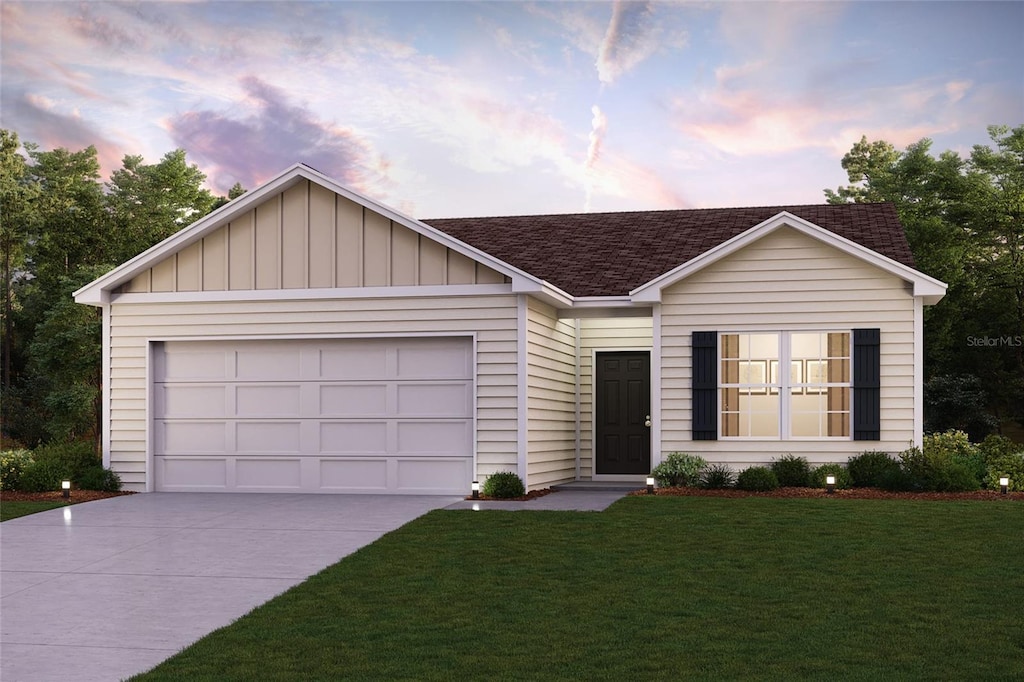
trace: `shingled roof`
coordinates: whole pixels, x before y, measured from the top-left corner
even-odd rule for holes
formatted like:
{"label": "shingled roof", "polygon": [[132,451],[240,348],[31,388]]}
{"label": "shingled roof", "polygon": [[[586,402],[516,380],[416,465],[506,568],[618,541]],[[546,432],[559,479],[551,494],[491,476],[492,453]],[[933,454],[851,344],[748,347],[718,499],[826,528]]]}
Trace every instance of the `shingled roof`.
{"label": "shingled roof", "polygon": [[893,204],[866,204],[818,205],[518,216],[422,220],[429,225],[526,272],[544,280],[574,296],[621,296],[741,233],[785,211],[908,266],[914,267],[913,257]]}

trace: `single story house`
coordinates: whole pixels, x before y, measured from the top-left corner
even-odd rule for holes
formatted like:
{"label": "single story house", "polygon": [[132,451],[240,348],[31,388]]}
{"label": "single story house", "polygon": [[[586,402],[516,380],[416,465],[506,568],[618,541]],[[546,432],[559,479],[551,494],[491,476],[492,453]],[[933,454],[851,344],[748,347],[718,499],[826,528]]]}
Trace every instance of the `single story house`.
{"label": "single story house", "polygon": [[418,220],[358,194],[305,165],[296,165],[75,292],[76,302],[102,307],[104,462],[134,491],[467,493],[472,482],[499,471],[516,471],[531,490],[574,480],[642,480],[668,452],[686,451],[739,470],[792,452],[815,463],[840,461],[865,450],[899,451],[922,440],[922,307],[941,300],[946,286],[917,270],[894,208],[887,203]]}

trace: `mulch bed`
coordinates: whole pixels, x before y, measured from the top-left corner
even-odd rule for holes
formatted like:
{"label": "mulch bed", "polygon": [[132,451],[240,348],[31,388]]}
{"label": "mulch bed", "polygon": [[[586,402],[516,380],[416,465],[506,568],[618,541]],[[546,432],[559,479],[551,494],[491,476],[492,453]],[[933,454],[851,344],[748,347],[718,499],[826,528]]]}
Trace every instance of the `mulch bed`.
{"label": "mulch bed", "polygon": [[[64,502],[62,491],[53,491],[34,493],[14,491],[0,491],[0,502],[7,501],[41,501]],[[130,491],[111,492],[71,489],[69,503],[75,503],[91,501],[113,497],[136,494]]]}
{"label": "mulch bed", "polygon": [[[849,499],[924,500],[983,500],[994,501],[1003,500],[1024,501],[1024,492],[1011,492],[1004,496],[997,491],[985,490],[966,492],[894,492],[873,488],[854,488],[834,491],[830,496],[825,489],[813,488],[781,488],[768,492],[753,492],[734,489],[705,489],[689,487],[666,487],[656,489],[654,494],[664,496],[696,496],[729,498],[748,497],[791,498],[816,498],[829,497]],[[646,495],[645,488],[630,493],[630,495]]]}

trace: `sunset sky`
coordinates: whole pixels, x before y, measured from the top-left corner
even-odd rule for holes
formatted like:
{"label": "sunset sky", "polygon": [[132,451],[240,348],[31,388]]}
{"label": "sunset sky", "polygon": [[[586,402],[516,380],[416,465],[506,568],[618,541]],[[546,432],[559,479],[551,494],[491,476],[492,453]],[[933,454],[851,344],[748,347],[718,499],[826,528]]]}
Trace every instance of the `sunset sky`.
{"label": "sunset sky", "polygon": [[354,189],[416,217],[430,217],[810,203],[823,203],[823,188],[847,183],[839,160],[862,135],[904,146],[926,136],[934,139],[934,150],[955,149],[966,156],[972,145],[988,143],[987,124],[1024,124],[1024,2],[695,2],[691,3],[463,2],[24,2],[2,0],[0,124],[44,148],[97,146],[105,179],[126,154],[141,154],[150,163],[179,146],[207,175],[210,188],[222,195],[237,181],[249,189],[301,161]]}

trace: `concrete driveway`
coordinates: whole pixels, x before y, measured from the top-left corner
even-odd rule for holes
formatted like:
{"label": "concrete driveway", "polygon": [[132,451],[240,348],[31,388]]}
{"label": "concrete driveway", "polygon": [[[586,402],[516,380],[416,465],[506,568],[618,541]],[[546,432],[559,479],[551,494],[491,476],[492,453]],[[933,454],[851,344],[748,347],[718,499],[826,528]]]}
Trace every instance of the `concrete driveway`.
{"label": "concrete driveway", "polygon": [[149,493],[91,502],[11,520],[0,525],[0,678],[4,682],[117,680],[147,670],[205,634],[230,622],[345,556],[428,511],[453,504],[460,498],[437,496]]}

